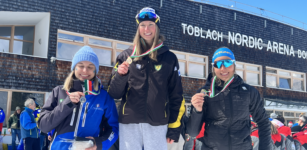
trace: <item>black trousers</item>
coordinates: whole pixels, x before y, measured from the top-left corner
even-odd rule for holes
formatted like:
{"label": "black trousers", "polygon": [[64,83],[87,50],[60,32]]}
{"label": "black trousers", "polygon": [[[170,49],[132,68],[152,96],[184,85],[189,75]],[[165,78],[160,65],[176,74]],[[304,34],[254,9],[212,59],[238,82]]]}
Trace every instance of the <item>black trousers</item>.
{"label": "black trousers", "polygon": [[40,138],[34,138],[28,137],[23,139],[24,145],[24,150],[40,150]]}

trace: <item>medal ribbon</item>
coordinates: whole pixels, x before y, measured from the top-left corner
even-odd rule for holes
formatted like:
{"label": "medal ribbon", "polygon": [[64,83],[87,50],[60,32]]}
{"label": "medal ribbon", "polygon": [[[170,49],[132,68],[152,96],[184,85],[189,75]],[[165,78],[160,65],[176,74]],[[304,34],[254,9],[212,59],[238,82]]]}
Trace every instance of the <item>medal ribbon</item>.
{"label": "medal ribbon", "polygon": [[[93,91],[92,90],[92,82],[88,80],[85,80],[84,82],[85,92],[84,90],[85,95],[99,95],[100,91],[99,89],[99,93],[97,93]],[[67,91],[66,90],[67,95],[70,95],[71,93]]]}
{"label": "medal ribbon", "polygon": [[209,93],[209,97],[211,98],[215,97],[227,89],[228,86],[233,82],[234,78],[234,76],[228,81],[227,82],[223,88],[219,93],[215,95],[215,84],[217,76],[215,76],[212,80],[210,89]]}
{"label": "medal ribbon", "polygon": [[161,43],[152,49],[150,49],[142,54],[138,56],[135,55],[137,50],[136,46],[134,46],[134,48],[130,57],[131,58],[135,58],[144,56],[150,54],[150,53],[155,51],[162,47],[163,46],[163,42],[161,42]]}

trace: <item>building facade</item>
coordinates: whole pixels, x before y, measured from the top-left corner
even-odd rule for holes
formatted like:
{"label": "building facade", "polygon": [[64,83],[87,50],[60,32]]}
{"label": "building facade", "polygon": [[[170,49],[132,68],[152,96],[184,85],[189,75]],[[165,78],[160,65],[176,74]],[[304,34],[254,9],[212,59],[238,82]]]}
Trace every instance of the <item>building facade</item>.
{"label": "building facade", "polygon": [[94,1],[72,0],[68,1],[62,0],[30,0],[24,1],[0,1],[0,81],[0,105],[6,112],[8,117],[15,110],[15,106],[22,106],[26,98],[30,96],[37,96],[42,106],[50,92],[55,86],[63,84],[66,77],[70,72],[71,61],[75,52],[81,47],[85,45],[91,46],[99,57],[100,67],[98,76],[106,89],[117,55],[131,45],[136,29],[135,16],[138,10],[146,6],[151,6],[158,10],[161,18],[160,31],[166,38],[165,44],[176,54],[179,61],[184,93],[188,105],[191,98],[199,88],[205,84],[207,75],[212,71],[211,61],[213,53],[217,48],[225,46],[230,48],[234,52],[237,62],[236,73],[242,77],[246,83],[253,85],[257,88],[265,102],[265,106],[268,113],[273,112],[284,115],[287,121],[295,121],[301,113],[307,112],[306,76],[307,68],[307,31],[266,18],[227,8],[184,0],[166,0],[162,1],[152,0],[133,1],[129,0],[100,0]]}

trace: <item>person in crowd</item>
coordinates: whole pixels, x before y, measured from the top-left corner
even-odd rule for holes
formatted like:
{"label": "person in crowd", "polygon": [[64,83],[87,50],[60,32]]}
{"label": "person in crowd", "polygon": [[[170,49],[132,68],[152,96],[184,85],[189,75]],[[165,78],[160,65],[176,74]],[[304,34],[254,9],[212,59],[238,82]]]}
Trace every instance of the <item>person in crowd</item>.
{"label": "person in crowd", "polygon": [[[301,132],[301,131],[307,132],[306,130],[307,128],[307,117],[305,116],[301,116],[301,118],[300,116],[296,126],[293,126],[291,129],[291,131],[297,133],[297,132]],[[303,133],[299,133],[301,134]]]}
{"label": "person in crowd", "polygon": [[307,150],[307,128],[306,130],[307,122],[307,117],[302,115],[299,118],[298,125],[294,127],[291,128],[292,132],[295,132],[295,134],[293,134],[294,143],[296,148],[296,150]]}
{"label": "person in crowd", "polygon": [[298,124],[299,125],[291,128],[292,132],[299,132],[297,133],[292,136],[297,135],[295,136],[306,134],[307,136],[307,117],[305,116],[301,116],[299,119]]}
{"label": "person in crowd", "polygon": [[103,88],[100,80],[97,76],[99,69],[99,61],[97,56],[91,47],[87,46],[83,46],[73,57],[71,68],[71,72],[66,79],[63,85],[55,87],[42,108],[38,123],[40,128],[43,132],[47,133],[55,129],[50,149],[53,150],[73,148],[81,143],[73,139],[78,140],[87,141],[92,140],[92,146],[86,149],[87,150],[101,149],[108,150],[118,138],[118,116],[114,100]]}
{"label": "person in crowd", "polygon": [[229,48],[223,47],[215,51],[212,58],[212,73],[209,74],[205,86],[199,89],[195,95],[193,96],[191,101],[192,105],[191,116],[187,127],[190,136],[194,136],[198,134],[204,121],[206,123],[204,136],[201,140],[203,143],[203,150],[210,149],[218,150],[241,149],[248,150],[252,149],[252,144],[250,136],[251,131],[250,126],[250,113],[252,116],[254,121],[258,124],[259,132],[259,149],[264,150],[268,150],[270,147],[270,123],[264,107],[263,101],[258,91],[253,87],[245,83],[241,77],[235,73],[235,57],[232,51]]}
{"label": "person in crowd", "polygon": [[279,116],[277,114],[273,113],[271,113],[270,116],[271,119],[275,119]]}
{"label": "person in crowd", "polygon": [[3,109],[3,108],[0,107],[0,135],[1,135],[3,127],[3,123],[5,120],[5,113]]}
{"label": "person in crowd", "polygon": [[116,60],[117,63],[113,69],[109,85],[108,91],[111,96],[116,99],[122,99],[119,117],[120,135],[119,141],[121,150],[141,150],[143,145],[145,150],[167,150],[167,143],[178,142],[181,130],[181,119],[185,111],[185,101],[183,98],[183,93],[180,74],[178,60],[175,54],[170,51],[169,48],[163,45],[164,37],[160,35],[160,18],[156,10],[149,7],[145,7],[136,15],[137,29],[133,42],[134,46],[126,50],[119,54]]}
{"label": "person in crowd", "polygon": [[201,150],[202,144],[203,143],[198,140],[198,139],[203,137],[204,136],[204,132],[205,128],[204,130],[205,123],[203,123],[200,133],[195,137],[191,137],[186,131],[186,126],[189,120],[189,117],[185,115],[184,115],[182,119],[182,124],[184,127],[182,133],[182,134],[184,138],[185,142],[183,146],[183,150],[193,150],[191,149],[197,150]]}
{"label": "person in crowd", "polygon": [[293,141],[292,135],[291,132],[291,128],[288,127],[284,125],[284,118],[282,116],[278,115],[279,116],[275,119],[274,119],[271,121],[275,128],[278,130],[279,134],[281,134],[285,136],[286,137],[285,142],[286,146],[285,144],[287,150],[293,150],[291,149],[295,148]]}
{"label": "person in crowd", "polygon": [[25,110],[21,113],[20,117],[20,121],[21,127],[20,125],[21,131],[21,137],[23,140],[24,150],[40,150],[40,142],[38,129],[37,124],[33,115],[33,111],[35,110],[36,106],[35,102],[33,99],[29,98],[25,101]]}
{"label": "person in crowd", "polygon": [[288,123],[288,127],[292,128],[293,124],[293,122],[291,121]]}
{"label": "person in crowd", "polygon": [[251,134],[250,134],[252,142],[253,150],[258,150],[259,148],[259,135],[258,131],[259,132],[257,124],[255,122],[251,121]]}
{"label": "person in crowd", "polygon": [[271,149],[269,150],[286,150],[285,141],[286,141],[286,137],[283,135],[277,132],[279,131],[275,128],[275,127],[273,123],[271,123],[271,137],[272,137],[271,141],[272,145],[271,143]]}
{"label": "person in crowd", "polygon": [[[38,122],[39,116],[40,118],[41,107],[38,103],[38,100],[34,97],[29,97],[35,101],[36,108],[35,109],[33,112],[34,117],[36,122]],[[40,138],[40,150],[43,150],[43,147],[46,147],[46,144],[47,134],[43,132],[38,128],[38,130]]]}
{"label": "person in crowd", "polygon": [[15,110],[14,114],[11,115],[8,121],[7,125],[8,125],[7,127],[9,132],[11,132],[12,138],[12,150],[16,150],[16,136],[17,136],[19,141],[21,141],[21,137],[20,124],[20,116],[21,110],[19,106],[17,106]]}

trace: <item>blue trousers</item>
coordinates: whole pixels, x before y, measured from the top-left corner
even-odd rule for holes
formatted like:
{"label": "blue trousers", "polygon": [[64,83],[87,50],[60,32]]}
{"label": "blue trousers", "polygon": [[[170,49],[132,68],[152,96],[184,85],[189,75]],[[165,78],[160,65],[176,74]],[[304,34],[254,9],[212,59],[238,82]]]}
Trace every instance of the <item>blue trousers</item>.
{"label": "blue trousers", "polygon": [[44,146],[45,137],[47,136],[40,134],[40,150],[42,150]]}
{"label": "blue trousers", "polygon": [[12,139],[12,150],[16,150],[16,136],[18,136],[18,139],[20,143],[21,141],[20,142],[21,138],[21,130],[19,129],[11,129]]}

